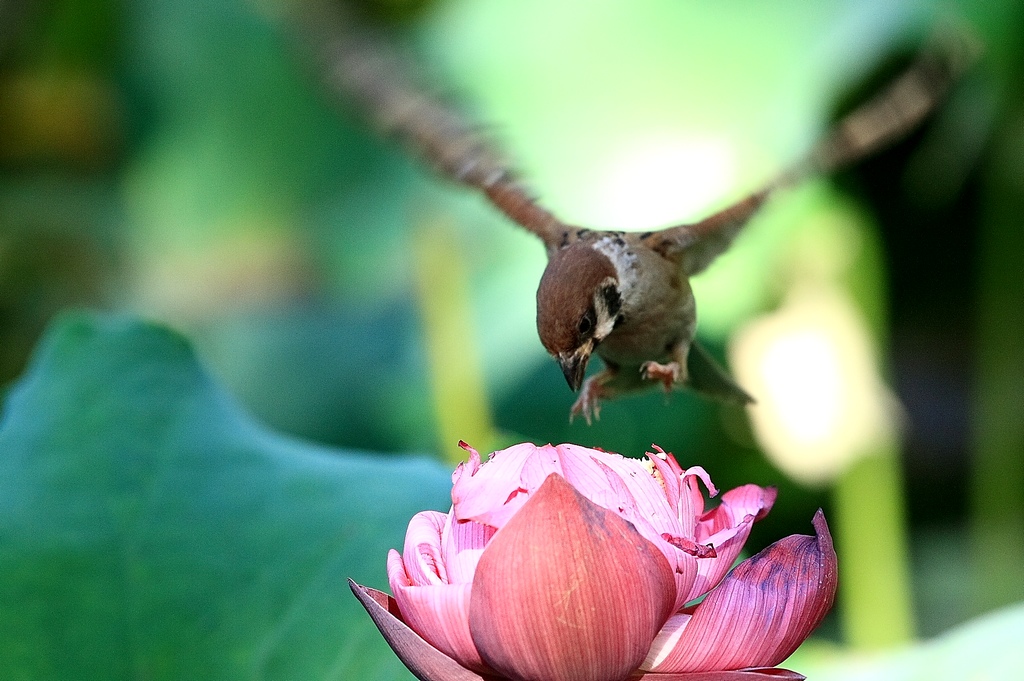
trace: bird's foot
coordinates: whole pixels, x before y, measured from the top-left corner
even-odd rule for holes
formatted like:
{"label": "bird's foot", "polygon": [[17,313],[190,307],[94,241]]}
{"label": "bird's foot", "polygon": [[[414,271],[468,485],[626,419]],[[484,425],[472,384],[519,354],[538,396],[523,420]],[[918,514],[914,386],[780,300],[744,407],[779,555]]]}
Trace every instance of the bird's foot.
{"label": "bird's foot", "polygon": [[589,426],[595,420],[599,420],[600,410],[600,398],[605,396],[603,385],[600,375],[589,377],[582,385],[579,396],[571,408],[569,420],[571,424],[576,416],[581,415]]}
{"label": "bird's foot", "polygon": [[666,393],[670,392],[675,384],[686,382],[686,373],[679,362],[674,361],[663,364],[652,361],[648,361],[643,364],[640,369],[643,380],[657,381],[662,383]]}

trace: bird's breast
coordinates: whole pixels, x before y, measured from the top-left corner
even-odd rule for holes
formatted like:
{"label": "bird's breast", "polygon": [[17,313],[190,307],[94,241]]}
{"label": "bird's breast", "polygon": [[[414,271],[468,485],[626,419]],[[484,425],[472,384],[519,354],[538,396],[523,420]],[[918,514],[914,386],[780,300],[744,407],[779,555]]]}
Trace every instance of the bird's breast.
{"label": "bird's breast", "polygon": [[597,352],[603,359],[623,367],[638,366],[647,361],[668,361],[673,347],[681,340],[690,341],[694,336],[696,319],[694,299],[689,283],[672,264],[651,251],[640,251],[636,270],[638,275],[629,290],[623,291],[622,309],[623,320],[597,348]]}

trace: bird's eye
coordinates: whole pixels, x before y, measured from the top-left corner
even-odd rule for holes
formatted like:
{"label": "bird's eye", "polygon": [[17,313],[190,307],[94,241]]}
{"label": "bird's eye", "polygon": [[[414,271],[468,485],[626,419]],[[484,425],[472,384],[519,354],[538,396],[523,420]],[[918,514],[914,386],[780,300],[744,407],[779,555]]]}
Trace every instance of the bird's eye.
{"label": "bird's eye", "polygon": [[586,336],[592,331],[593,327],[593,322],[589,313],[582,317],[578,325],[578,331],[581,336]]}

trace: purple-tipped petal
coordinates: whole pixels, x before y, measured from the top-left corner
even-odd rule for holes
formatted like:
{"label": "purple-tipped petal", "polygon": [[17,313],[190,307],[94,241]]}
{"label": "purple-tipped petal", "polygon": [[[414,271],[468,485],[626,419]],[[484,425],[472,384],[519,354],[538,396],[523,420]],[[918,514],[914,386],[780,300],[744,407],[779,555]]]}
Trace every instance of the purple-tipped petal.
{"label": "purple-tipped petal", "polygon": [[694,609],[692,615],[679,614],[671,618],[659,634],[643,666],[647,670],[664,673],[734,670],[750,667],[773,667],[790,655],[820,622],[832,605],[837,585],[837,560],[826,521],[820,509],[812,520],[818,537],[795,535],[784,538],[736,567],[715,591]]}
{"label": "purple-tipped petal", "polygon": [[702,517],[696,528],[696,542],[702,545],[712,545],[715,550],[715,557],[699,560],[697,564],[698,572],[692,587],[683,602],[688,602],[706,593],[718,585],[732,567],[748,538],[754,522],[766,516],[775,502],[777,491],[774,487],[763,488],[751,483],[731,490],[722,495],[721,503]]}
{"label": "purple-tipped petal", "polygon": [[793,671],[774,667],[772,668],[751,668],[740,670],[684,673],[670,673],[666,674],[650,672],[645,672],[630,677],[628,681],[803,681],[806,677]]}
{"label": "purple-tipped petal", "polygon": [[616,681],[628,677],[643,660],[653,638],[668,617],[676,597],[673,573],[662,553],[619,516],[589,501],[558,475],[551,475],[512,519],[497,532],[480,559],[473,584],[470,609],[470,628],[476,647],[489,666],[508,677],[522,681]]}
{"label": "purple-tipped petal", "polygon": [[436,649],[419,636],[402,621],[396,602],[386,594],[371,588],[359,585],[349,579],[350,587],[392,649],[413,674],[423,681],[487,681],[488,677],[482,676],[461,666],[454,660]]}

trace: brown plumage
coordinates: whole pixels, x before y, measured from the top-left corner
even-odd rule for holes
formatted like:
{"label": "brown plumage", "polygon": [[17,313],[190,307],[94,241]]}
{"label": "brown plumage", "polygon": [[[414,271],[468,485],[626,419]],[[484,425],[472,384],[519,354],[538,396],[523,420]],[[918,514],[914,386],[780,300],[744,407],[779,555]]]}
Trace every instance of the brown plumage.
{"label": "brown plumage", "polygon": [[[960,34],[923,53],[914,64],[883,91],[840,121],[811,151],[805,159],[764,188],[702,221],[644,233],[592,230],[568,226],[536,202],[490,139],[451,108],[443,106],[407,81],[397,61],[350,23],[335,24],[337,39],[326,43],[331,87],[362,106],[383,132],[397,137],[419,153],[443,175],[479,191],[513,221],[539,237],[550,257],[537,293],[537,328],[543,346],[557,360],[572,390],[582,390],[570,413],[583,415],[588,422],[598,414],[601,400],[653,385],[684,386],[718,399],[744,404],[751,400],[695,341],[696,307],[688,279],[706,269],[730,244],[746,223],[776,191],[813,173],[828,172],[863,157],[917,126],[971,61],[977,48]],[[594,352],[604,359],[605,369],[584,381],[587,364]]]}

